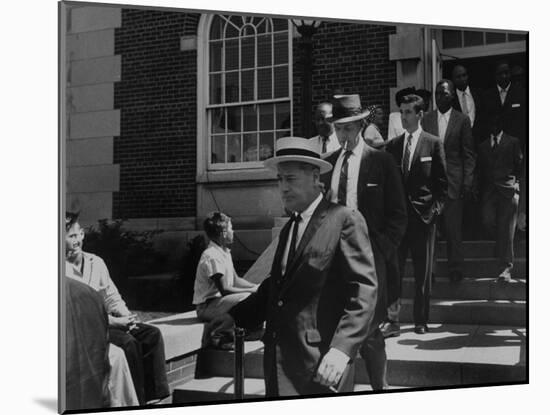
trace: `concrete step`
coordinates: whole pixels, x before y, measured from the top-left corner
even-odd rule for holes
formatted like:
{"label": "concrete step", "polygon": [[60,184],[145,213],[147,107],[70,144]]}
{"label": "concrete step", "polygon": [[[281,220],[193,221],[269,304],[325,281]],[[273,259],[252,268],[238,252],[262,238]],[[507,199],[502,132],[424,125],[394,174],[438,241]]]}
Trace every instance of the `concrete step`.
{"label": "concrete step", "polygon": [[[392,385],[401,385],[409,387],[430,387],[490,383],[519,382],[526,382],[526,329],[521,327],[438,324],[429,324],[430,332],[420,336],[414,332],[412,325],[401,325],[401,336],[386,339],[386,350],[388,358],[388,382]],[[199,375],[206,376],[232,376],[233,370],[234,352],[215,350],[204,350],[198,358],[202,362]],[[263,378],[263,344],[259,342],[245,342],[245,376],[251,378]],[[363,361],[359,356],[356,368],[356,384],[369,384]]]}
{"label": "concrete step", "polygon": [[[429,322],[437,323],[456,324],[479,325],[498,325],[525,326],[527,319],[527,312],[526,301],[522,300],[459,300],[431,299]],[[413,299],[403,299],[400,314],[400,320],[404,322],[413,322]]]}
{"label": "concrete step", "polygon": [[[438,299],[477,300],[526,300],[527,296],[527,285],[525,279],[521,279],[513,280],[509,283],[498,283],[492,278],[466,278],[459,282],[451,282],[445,278],[437,278],[432,287],[432,298]],[[402,292],[403,298],[413,298],[414,294],[414,278],[404,278],[402,282]]]}
{"label": "concrete step", "polygon": [[[476,258],[493,257],[495,254],[496,243],[493,241],[482,240],[478,241],[463,241],[464,258]],[[525,240],[516,240],[514,246],[514,253],[516,258],[526,258],[526,244]],[[437,258],[447,258],[447,245],[446,241],[437,241],[435,254]]]}
{"label": "concrete step", "polygon": [[[463,272],[465,277],[474,278],[496,278],[503,271],[496,258],[484,257],[482,258],[466,258],[463,265]],[[527,278],[527,262],[525,258],[516,258],[514,262],[514,267],[512,273],[513,278]],[[445,258],[437,258],[434,265],[434,272],[437,278],[448,278],[447,261]],[[408,257],[405,268],[405,277],[413,277],[413,271],[412,260]]]}
{"label": "concrete step", "polygon": [[[233,377],[214,376],[201,379],[194,379],[175,387],[172,396],[172,403],[176,404],[181,403],[208,402],[220,402],[235,401],[234,392],[234,381]],[[263,379],[255,378],[244,378],[244,400],[265,398],[265,385]],[[366,384],[357,384],[354,388],[354,392],[367,392],[372,391],[371,385]],[[392,390],[399,389],[408,389],[407,387],[399,386],[391,386],[388,388]]]}

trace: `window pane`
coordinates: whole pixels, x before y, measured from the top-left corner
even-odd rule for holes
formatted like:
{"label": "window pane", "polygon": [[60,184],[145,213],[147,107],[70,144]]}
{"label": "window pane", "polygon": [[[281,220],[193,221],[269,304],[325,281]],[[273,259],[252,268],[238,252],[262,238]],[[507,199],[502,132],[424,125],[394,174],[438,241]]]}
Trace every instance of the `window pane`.
{"label": "window pane", "polygon": [[258,99],[272,99],[272,68],[267,68],[265,69],[258,69]]}
{"label": "window pane", "polygon": [[289,48],[288,45],[288,33],[286,32],[284,33],[279,33],[274,35],[274,64],[279,64],[288,63]]}
{"label": "window pane", "polygon": [[228,108],[227,109],[227,124],[228,132],[240,132],[241,130],[241,107],[230,107]]}
{"label": "window pane", "polygon": [[274,135],[271,131],[270,133],[260,133],[260,144],[259,151],[260,155],[260,160],[264,160],[273,156],[274,152]]}
{"label": "window pane", "polygon": [[274,68],[274,97],[277,98],[284,97],[288,97],[289,93],[288,76],[288,68],[285,64],[285,66],[279,67]]}
{"label": "window pane", "polygon": [[284,19],[272,19],[274,31],[288,30],[288,20]]}
{"label": "window pane", "polygon": [[265,18],[262,18],[258,20],[259,24],[257,23],[256,22],[257,33],[259,34],[263,33],[267,33],[271,31],[269,24],[269,20]]}
{"label": "window pane", "polygon": [[215,16],[213,20],[211,26],[210,35],[210,39],[212,40],[217,39],[221,39],[222,37],[222,30],[224,22],[219,16]]}
{"label": "window pane", "polygon": [[236,22],[236,27],[227,21],[226,26],[225,37],[226,39],[231,38],[235,38],[239,36],[239,31],[235,28],[241,26],[242,20],[241,22],[237,22],[237,18],[238,17],[234,16],[230,19],[234,22]]}
{"label": "window pane", "polygon": [[282,103],[280,104],[276,104],[276,128],[280,130],[281,129],[290,129],[290,103]]}
{"label": "window pane", "polygon": [[486,32],[486,44],[505,43],[506,41],[506,35],[505,33],[493,32]]}
{"label": "window pane", "polygon": [[221,91],[222,93],[222,86],[221,82],[222,78],[221,74],[217,74],[215,75],[210,75],[210,104],[218,104],[222,102]]}
{"label": "window pane", "polygon": [[242,36],[254,36],[256,35],[256,31],[254,27],[250,25],[246,25],[242,31]]}
{"label": "window pane", "polygon": [[290,135],[290,130],[284,130],[282,131],[277,131],[276,134],[276,138],[277,140],[283,137],[289,137]]}
{"label": "window pane", "polygon": [[226,81],[225,92],[226,96],[225,98],[226,102],[237,102],[239,99],[239,73],[237,72],[226,73]]}
{"label": "window pane", "polygon": [[222,67],[221,63],[222,61],[222,50],[223,42],[220,41],[216,42],[210,42],[210,72],[214,72],[221,71]]}
{"label": "window pane", "polygon": [[254,100],[254,70],[250,70],[246,71],[243,71],[241,75],[241,83],[242,81],[241,88],[242,88],[241,93],[241,101],[245,102],[246,101],[250,101]]}
{"label": "window pane", "polygon": [[274,130],[274,104],[265,104],[259,106],[260,114],[260,131],[270,130]]}
{"label": "window pane", "polygon": [[526,40],[526,35],[521,34],[509,33],[508,34],[508,40],[509,42],[524,41]]}
{"label": "window pane", "polygon": [[249,105],[243,107],[243,131],[257,131],[257,115],[256,106]]}
{"label": "window pane", "polygon": [[239,57],[239,53],[238,49],[239,45],[239,40],[238,39],[225,42],[225,70],[231,70],[238,69],[239,61],[238,62]]}
{"label": "window pane", "polygon": [[243,141],[244,149],[243,147],[244,157],[244,161],[258,161],[258,152],[257,133],[253,133],[249,134],[244,134]]}
{"label": "window pane", "polygon": [[212,156],[211,162],[215,164],[216,163],[225,163],[225,136],[213,136],[212,139],[212,153],[211,158]]}
{"label": "window pane", "polygon": [[229,134],[227,137],[228,149],[227,163],[242,162],[241,151],[241,134]]}
{"label": "window pane", "polygon": [[255,37],[249,38],[243,38],[241,41],[241,68],[253,68],[255,65]]}
{"label": "window pane", "polygon": [[218,108],[211,111],[211,133],[214,134],[225,133],[225,120],[224,113],[226,111],[222,108]]}
{"label": "window pane", "polygon": [[464,45],[465,47],[483,45],[483,32],[469,31],[464,31]]}
{"label": "window pane", "polygon": [[267,66],[272,65],[272,35],[264,35],[257,38],[257,56],[258,64],[257,62],[258,67]]}
{"label": "window pane", "polygon": [[462,47],[462,32],[457,30],[443,30],[443,43],[442,47],[445,49],[449,48],[453,48]]}

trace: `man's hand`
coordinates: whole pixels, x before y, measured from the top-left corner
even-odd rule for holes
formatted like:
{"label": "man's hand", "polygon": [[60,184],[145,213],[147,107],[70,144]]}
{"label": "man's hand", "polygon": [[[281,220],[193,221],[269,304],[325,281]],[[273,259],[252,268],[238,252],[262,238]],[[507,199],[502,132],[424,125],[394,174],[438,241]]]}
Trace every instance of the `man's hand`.
{"label": "man's hand", "polygon": [[136,322],[136,316],[134,315],[118,316],[109,315],[109,326],[115,328],[126,330],[130,329],[133,325],[134,327]]}
{"label": "man's hand", "polygon": [[338,384],[346,367],[350,360],[350,359],[346,354],[335,348],[331,348],[322,359],[317,371],[314,381],[328,387],[334,386]]}
{"label": "man's hand", "polygon": [[522,231],[525,231],[527,227],[527,217],[525,212],[520,212],[518,215],[517,224],[517,228]]}

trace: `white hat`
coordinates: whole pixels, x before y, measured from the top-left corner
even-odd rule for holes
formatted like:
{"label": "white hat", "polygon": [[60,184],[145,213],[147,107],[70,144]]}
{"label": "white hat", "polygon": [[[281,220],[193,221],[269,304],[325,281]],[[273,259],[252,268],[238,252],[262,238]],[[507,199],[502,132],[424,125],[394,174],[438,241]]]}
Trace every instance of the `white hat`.
{"label": "white hat", "polygon": [[279,163],[291,161],[301,162],[311,164],[320,168],[320,173],[323,174],[332,170],[332,165],[328,162],[321,159],[316,140],[311,140],[300,137],[283,137],[276,141],[276,147],[275,156],[264,161],[264,165],[272,170],[276,170]]}

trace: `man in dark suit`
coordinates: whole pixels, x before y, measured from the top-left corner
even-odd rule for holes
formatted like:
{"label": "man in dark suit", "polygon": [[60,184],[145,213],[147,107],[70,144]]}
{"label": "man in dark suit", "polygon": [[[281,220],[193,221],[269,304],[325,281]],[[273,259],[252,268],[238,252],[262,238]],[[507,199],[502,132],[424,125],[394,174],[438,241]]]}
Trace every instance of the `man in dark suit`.
{"label": "man in dark suit", "polygon": [[514,256],[513,249],[513,243],[516,224],[519,200],[519,180],[523,169],[521,146],[518,139],[503,132],[502,126],[503,122],[500,117],[494,117],[490,120],[491,136],[481,144],[479,151],[479,175],[481,186],[482,219],[484,227],[491,236],[497,240],[497,255],[502,271],[496,280],[500,281],[509,282],[512,278],[511,274]]}
{"label": "man in dark suit", "polygon": [[452,74],[451,79],[456,89],[452,103],[452,107],[465,115],[470,119],[470,123],[472,130],[472,134],[474,141],[474,145],[476,149],[484,137],[482,116],[483,114],[481,92],[469,85],[469,78],[467,70],[463,65],[456,65],[452,70]]}
{"label": "man in dark suit", "polygon": [[[527,136],[527,126],[526,93],[524,88],[517,84],[511,82],[511,73],[508,61],[499,61],[495,68],[495,78],[496,84],[484,93],[483,105],[487,120],[494,119],[495,115],[501,117],[503,132],[519,139],[521,144],[522,152],[525,152]],[[486,138],[491,132],[490,130],[486,130]]]}
{"label": "man in dark suit", "polygon": [[265,161],[266,166],[277,171],[280,191],[285,209],[293,214],[281,231],[270,275],[259,287],[257,291],[231,309],[229,313],[215,319],[207,329],[214,334],[237,325],[246,328],[254,328],[266,320],[264,362],[264,372],[267,396],[280,396],[324,394],[334,391],[353,391],[353,382],[351,365],[366,337],[373,317],[377,293],[377,281],[373,255],[366,222],[361,215],[343,206],[326,201],[322,196],[320,175],[331,170],[331,164],[321,159],[315,142],[304,138],[286,137],[277,141],[276,156]]}
{"label": "man in dark suit", "polygon": [[436,219],[442,212],[447,191],[447,179],[445,171],[445,161],[443,145],[439,138],[423,131],[420,124],[423,114],[423,101],[418,95],[410,95],[404,98],[400,107],[403,126],[406,132],[402,135],[393,139],[387,144],[386,149],[394,158],[401,171],[407,201],[408,223],[404,237],[399,249],[400,273],[403,277],[406,258],[410,248],[413,263],[415,284],[414,309],[415,333],[424,334],[428,329],[429,307],[436,224]]}
{"label": "man in dark suit", "polygon": [[378,297],[374,319],[367,339],[360,352],[365,362],[371,385],[374,390],[387,388],[386,373],[387,362],[384,337],[379,327],[386,317],[386,307],[388,295],[397,300],[399,293],[399,273],[394,273],[392,281],[387,281],[387,268],[398,270],[397,250],[406,228],[407,214],[403,188],[398,170],[391,156],[384,152],[374,149],[365,143],[361,136],[362,120],[368,115],[368,111],[362,112],[359,95],[345,95],[336,97],[333,103],[333,122],[337,136],[342,148],[324,159],[333,166],[332,173],[325,174],[322,179],[329,199],[334,203],[338,203],[360,212],[366,220],[371,238],[378,280]]}
{"label": "man in dark suit", "polygon": [[464,197],[471,199],[473,184],[475,164],[475,153],[470,120],[467,116],[451,107],[452,103],[455,98],[455,91],[452,82],[444,79],[437,83],[435,95],[437,109],[428,113],[422,120],[422,128],[428,133],[438,137],[443,141],[446,165],[446,171],[448,186],[447,198],[443,215],[443,220],[447,243],[448,270],[450,280],[454,282],[460,281],[463,277],[462,269],[464,258],[462,242],[462,225],[464,202]]}

